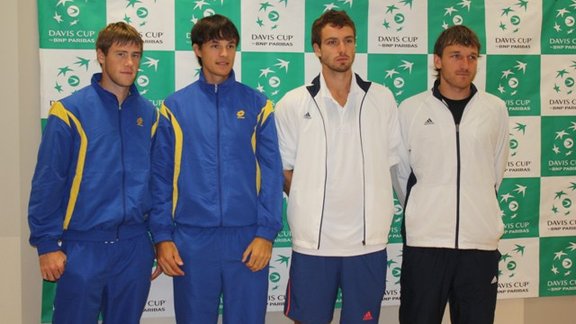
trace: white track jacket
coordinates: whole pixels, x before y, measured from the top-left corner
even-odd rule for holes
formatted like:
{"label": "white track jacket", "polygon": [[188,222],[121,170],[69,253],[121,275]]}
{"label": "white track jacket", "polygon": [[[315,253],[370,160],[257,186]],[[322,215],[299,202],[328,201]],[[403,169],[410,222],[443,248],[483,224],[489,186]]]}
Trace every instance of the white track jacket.
{"label": "white track jacket", "polygon": [[406,147],[399,170],[399,181],[403,189],[408,187],[408,197],[405,206],[406,245],[414,247],[429,247],[463,249],[496,250],[504,228],[497,196],[497,190],[503,178],[508,156],[508,113],[504,102],[495,96],[481,91],[475,92],[465,109],[460,124],[456,125],[450,111],[444,102],[430,90],[405,100],[400,106],[399,113],[403,142]]}

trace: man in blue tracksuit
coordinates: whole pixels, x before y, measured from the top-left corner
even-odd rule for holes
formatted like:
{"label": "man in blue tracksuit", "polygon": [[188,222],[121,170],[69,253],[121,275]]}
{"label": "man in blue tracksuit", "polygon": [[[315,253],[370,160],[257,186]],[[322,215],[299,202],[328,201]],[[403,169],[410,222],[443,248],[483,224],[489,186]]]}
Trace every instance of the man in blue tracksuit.
{"label": "man in blue tracksuit", "polygon": [[158,121],[158,112],[149,101],[140,96],[133,83],[137,74],[143,47],[143,42],[138,32],[127,24],[121,22],[111,24],[101,31],[96,42],[97,58],[103,71],[94,75],[90,85],[55,103],[50,110],[39,151],[29,205],[30,243],[38,249],[42,279],[58,282],[54,304],[53,323],[97,323],[100,312],[105,323],[139,323],[148,294],[154,253],[147,229],[147,214],[150,208],[149,180],[151,147]]}
{"label": "man in blue tracksuit", "polygon": [[220,15],[214,15],[200,20],[192,29],[191,36],[194,51],[202,68],[199,80],[169,96],[161,108],[161,116],[152,158],[153,168],[152,185],[154,204],[151,220],[151,227],[157,250],[158,263],[165,274],[174,277],[174,294],[176,319],[178,323],[217,323],[218,307],[222,294],[224,306],[224,323],[264,323],[267,302],[268,268],[274,238],[281,228],[282,188],[283,177],[272,105],[262,94],[236,81],[232,69],[239,37],[238,31],[231,21]]}

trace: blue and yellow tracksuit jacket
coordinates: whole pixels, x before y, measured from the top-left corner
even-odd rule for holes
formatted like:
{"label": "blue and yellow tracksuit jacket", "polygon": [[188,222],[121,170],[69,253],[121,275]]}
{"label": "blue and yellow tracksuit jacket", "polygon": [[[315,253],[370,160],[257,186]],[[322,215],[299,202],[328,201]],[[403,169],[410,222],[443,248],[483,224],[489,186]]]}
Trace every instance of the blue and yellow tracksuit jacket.
{"label": "blue and yellow tracksuit jacket", "polygon": [[37,247],[39,255],[59,249],[58,242],[65,239],[106,241],[147,232],[147,218],[151,205],[149,186],[150,172],[150,151],[160,115],[153,105],[139,94],[135,86],[131,87],[129,96],[119,105],[116,96],[99,86],[102,75],[98,73],[92,76],[91,85],[52,105],[43,135],[32,185],[28,219],[31,232],[30,243]]}
{"label": "blue and yellow tracksuit jacket", "polygon": [[151,229],[155,242],[171,240],[174,226],[195,227],[226,227],[257,226],[255,235],[272,241],[281,228],[282,196],[283,177],[272,105],[262,94],[236,81],[233,71],[226,81],[218,85],[208,84],[201,72],[199,80],[176,92],[167,98],[161,108],[161,115],[152,159],[153,163],[152,190],[155,201],[151,218]]}

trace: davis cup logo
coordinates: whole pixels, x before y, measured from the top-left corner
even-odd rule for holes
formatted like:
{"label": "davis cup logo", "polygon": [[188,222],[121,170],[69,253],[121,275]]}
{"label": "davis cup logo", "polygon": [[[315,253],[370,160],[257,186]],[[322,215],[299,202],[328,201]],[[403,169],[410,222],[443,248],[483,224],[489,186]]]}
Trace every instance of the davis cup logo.
{"label": "davis cup logo", "polygon": [[[392,30],[397,32],[402,31],[404,27],[406,22],[406,15],[404,10],[411,10],[413,0],[402,0],[397,2],[398,5],[394,4],[386,6],[385,17],[382,23],[383,27],[388,30]],[[410,9],[405,9],[408,7]]]}
{"label": "davis cup logo", "polygon": [[139,27],[143,27],[148,23],[147,19],[149,15],[149,10],[146,6],[141,4],[144,1],[140,0],[126,0],[127,4],[126,3],[126,8],[123,19],[126,23]]}
{"label": "davis cup logo", "polygon": [[442,28],[446,29],[453,25],[460,25],[464,24],[465,20],[468,16],[470,12],[471,8],[471,0],[463,0],[454,5],[449,7],[445,7],[443,15],[444,17],[442,23]]}
{"label": "davis cup logo", "polygon": [[288,0],[279,0],[279,7],[274,5],[269,2],[264,2],[260,3],[260,6],[257,14],[255,23],[262,29],[266,29],[272,31],[279,27],[279,22],[281,18],[282,7],[282,3],[284,4],[283,8],[286,8],[288,4]]}
{"label": "davis cup logo", "polygon": [[503,214],[503,218],[507,219],[506,223],[513,221],[518,217],[519,211],[521,207],[521,201],[523,201],[526,195],[527,186],[516,184],[514,189],[504,194],[500,195],[500,206]]}
{"label": "davis cup logo", "polygon": [[569,242],[568,246],[560,250],[553,253],[553,260],[552,265],[550,271],[554,277],[560,278],[567,277],[573,275],[574,267],[574,260],[576,260],[576,242]]}
{"label": "davis cup logo", "polygon": [[75,61],[61,66],[57,68],[57,72],[54,88],[58,94],[69,95],[80,89],[82,85],[88,83],[82,81],[87,80],[91,77],[91,73],[88,72],[91,62],[88,58],[77,56]]}
{"label": "davis cup logo", "polygon": [[576,122],[571,122],[570,121],[571,125],[564,129],[555,132],[555,136],[552,149],[553,153],[555,154],[557,159],[570,158],[573,153],[576,131]]}
{"label": "davis cup logo", "polygon": [[210,2],[203,0],[194,1],[194,6],[192,9],[192,14],[191,21],[194,26],[200,18],[211,16],[217,13],[214,5],[219,5],[220,7],[224,6],[224,0],[209,0]]}
{"label": "davis cup logo", "polygon": [[387,282],[391,281],[388,279],[393,279],[393,284],[396,285],[400,284],[401,268],[401,264],[399,261],[402,256],[401,254],[393,258],[389,258],[387,262],[388,274],[389,272],[390,276],[387,276],[386,280]]}
{"label": "davis cup logo", "polygon": [[[271,290],[276,290],[280,288],[280,282],[282,277],[280,273],[275,269],[277,269],[274,265],[270,265],[270,269],[269,280],[271,284]],[[282,266],[286,269],[287,269],[289,264],[290,256],[280,255],[278,255],[278,258],[273,262],[276,264]]]}
{"label": "davis cup logo", "polygon": [[141,64],[138,75],[136,79],[136,83],[139,87],[141,95],[145,95],[149,92],[150,80],[149,74],[150,72],[154,73],[158,71],[158,65],[161,60],[146,56],[145,55],[144,60]]}
{"label": "davis cup logo", "polygon": [[560,70],[556,71],[556,76],[553,89],[556,93],[569,95],[573,93],[575,85],[576,72],[574,73],[572,72],[576,71],[576,61],[572,61],[572,65],[568,68],[564,68]]}
{"label": "davis cup logo", "polygon": [[519,135],[525,135],[527,125],[526,124],[516,123],[516,126],[512,129],[516,132],[511,132],[509,135],[509,142],[510,156],[512,157],[516,156],[520,147]]}
{"label": "davis cup logo", "polygon": [[353,5],[353,0],[336,0],[338,1],[333,1],[329,3],[327,2],[323,4],[324,8],[323,12],[325,12],[331,10],[344,10],[348,8],[344,8],[347,4],[349,10]]}
{"label": "davis cup logo", "polygon": [[52,18],[59,24],[70,26],[76,26],[80,21],[80,16],[81,12],[80,7],[74,4],[74,0],[59,0],[56,5],[54,15]]}
{"label": "davis cup logo", "polygon": [[526,74],[527,63],[520,61],[516,61],[516,65],[507,69],[502,71],[502,73],[499,84],[498,89],[499,93],[503,95],[514,96],[518,93],[518,88],[520,85],[523,78]]}
{"label": "davis cup logo", "polygon": [[569,185],[553,193],[554,195],[553,204],[551,209],[553,216],[570,216],[572,213],[572,209],[576,194],[576,182],[570,182]]}
{"label": "davis cup logo", "polygon": [[553,28],[557,35],[555,36],[568,36],[575,37],[574,33],[576,25],[576,0],[571,0],[572,3],[562,8],[556,10],[556,16],[555,14],[554,24]]}
{"label": "davis cup logo", "polygon": [[501,9],[501,17],[499,27],[502,31],[511,31],[516,34],[519,30],[519,26],[522,20],[518,14],[518,10],[524,9],[524,13],[527,11],[528,1],[520,0],[512,6],[508,6]]}
{"label": "davis cup logo", "polygon": [[507,278],[512,278],[516,275],[518,267],[518,259],[524,256],[525,246],[520,245],[515,243],[515,248],[511,251],[507,252],[501,256],[499,263],[499,267],[498,276],[500,278],[504,277]]}
{"label": "davis cup logo", "polygon": [[276,58],[276,63],[270,66],[260,69],[260,73],[258,79],[258,83],[256,87],[258,91],[267,95],[271,101],[275,102],[280,99],[279,97],[281,88],[280,88],[284,78],[287,76],[289,67],[290,61]]}
{"label": "davis cup logo", "polygon": [[397,97],[403,94],[405,89],[404,88],[406,84],[405,78],[412,73],[412,70],[414,63],[406,60],[402,60],[400,64],[394,68],[384,71],[386,72],[385,81],[388,79],[392,80],[392,82],[386,82],[386,85],[391,86],[391,88],[394,92],[396,98]]}

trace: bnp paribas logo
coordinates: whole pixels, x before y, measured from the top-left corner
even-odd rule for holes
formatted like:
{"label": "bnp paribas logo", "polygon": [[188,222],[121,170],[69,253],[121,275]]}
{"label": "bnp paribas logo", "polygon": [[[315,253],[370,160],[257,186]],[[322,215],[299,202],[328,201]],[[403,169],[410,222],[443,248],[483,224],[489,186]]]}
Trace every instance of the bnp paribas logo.
{"label": "bnp paribas logo", "polygon": [[[145,0],[125,0],[126,3],[123,20],[127,23],[137,27],[144,27],[148,23],[149,11],[150,10]],[[149,0],[155,2],[158,0]]]}
{"label": "bnp paribas logo", "polygon": [[505,252],[501,257],[499,261],[499,270],[498,274],[499,278],[512,278],[516,276],[518,268],[519,259],[523,257],[525,252],[525,245],[515,244],[514,248],[510,251],[501,251]]}
{"label": "bnp paribas logo", "polygon": [[575,86],[576,68],[576,61],[572,61],[571,65],[556,71],[556,74],[553,89],[554,92],[560,95],[571,95],[574,91]]}
{"label": "bnp paribas logo", "polygon": [[528,1],[524,0],[520,0],[511,6],[507,5],[500,9],[500,15],[499,24],[498,28],[502,31],[507,32],[517,33],[520,29],[522,21],[522,15],[525,14],[528,8]]}
{"label": "bnp paribas logo", "polygon": [[288,4],[288,0],[277,0],[277,2],[265,1],[259,3],[258,11],[255,16],[255,23],[261,30],[272,31],[277,30],[282,20],[282,17],[285,16],[284,11]]}
{"label": "bnp paribas logo", "polygon": [[571,216],[576,217],[576,213],[573,213],[573,204],[575,200],[576,196],[576,182],[569,182],[569,184],[563,187],[559,188],[552,193],[554,196],[550,210],[551,210],[552,217],[562,217],[562,218]]}
{"label": "bnp paribas logo", "polygon": [[56,0],[38,1],[40,37],[41,48],[94,48],[95,39],[99,29],[106,23],[105,1]]}
{"label": "bnp paribas logo", "polygon": [[576,242],[569,242],[566,246],[557,250],[552,252],[552,254],[548,257],[552,259],[552,264],[549,270],[550,272],[549,274],[555,278],[563,278],[574,277],[575,273],[575,266],[574,262],[576,259]]}
{"label": "bnp paribas logo", "polygon": [[413,0],[401,0],[397,2],[386,6],[385,9],[385,16],[381,24],[386,30],[392,31],[399,32],[403,30],[407,22],[406,16],[407,16],[406,12],[412,10],[413,4]]}
{"label": "bnp paribas logo", "polygon": [[527,63],[522,61],[517,60],[515,65],[507,68],[501,71],[500,81],[498,87],[498,92],[502,95],[510,96],[512,97],[518,94],[518,89],[523,82],[527,82],[526,77],[526,73]]}
{"label": "bnp paribas logo", "polygon": [[98,64],[88,57],[76,56],[74,60],[63,64],[56,67],[56,72],[53,88],[59,97],[67,96],[75,92],[85,85],[88,84],[92,74],[89,70],[92,64]]}

